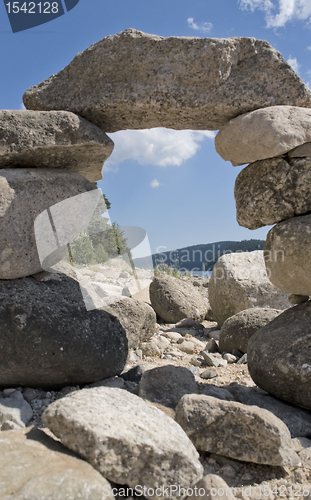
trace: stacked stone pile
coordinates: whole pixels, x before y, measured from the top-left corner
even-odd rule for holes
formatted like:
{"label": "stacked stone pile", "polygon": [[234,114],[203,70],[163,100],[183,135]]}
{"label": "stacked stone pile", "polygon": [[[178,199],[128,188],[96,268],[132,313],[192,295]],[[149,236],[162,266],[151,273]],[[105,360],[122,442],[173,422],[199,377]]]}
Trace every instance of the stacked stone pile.
{"label": "stacked stone pile", "polygon": [[252,162],[238,174],[235,186],[235,196],[237,208],[237,219],[240,225],[252,229],[275,224],[268,234],[265,249],[265,263],[269,279],[277,287],[285,292],[292,294],[292,302],[298,305],[285,313],[254,335],[250,341],[248,361],[251,375],[259,386],[277,396],[289,401],[311,409],[311,369],[310,365],[311,351],[310,309],[310,303],[302,304],[311,294],[311,268],[310,264],[311,232],[310,200],[311,160],[311,110],[294,106],[273,106],[243,114],[232,120],[220,129],[216,137],[216,149],[225,160],[230,160],[234,166]]}
{"label": "stacked stone pile", "polygon": [[[260,252],[242,259],[249,271],[253,261],[259,262],[254,278],[239,276],[234,270],[242,266],[227,256],[216,269],[218,283],[214,293],[211,279],[208,295],[186,282],[176,287],[171,279],[159,278],[152,283],[150,295],[158,316],[175,323],[153,335],[156,314],[128,299],[124,308],[114,304],[109,313],[101,308],[87,312],[75,273],[49,272],[34,279],[33,274],[60,260],[68,242],[87,224],[95,198],[93,181],[100,177],[99,166],[111,152],[113,146],[104,132],[160,126],[193,129],[219,129],[216,148],[243,117],[251,117],[245,127],[249,134],[265,116],[270,124],[257,149],[269,151],[268,156],[257,156],[253,151],[242,157],[234,153],[233,163],[254,162],[246,169],[256,169],[247,179],[246,195],[238,195],[243,171],[237,180],[236,197],[250,200],[248,208],[240,210],[239,221],[250,218],[249,226],[275,223],[273,252],[280,238],[276,232],[290,221],[305,220],[304,238],[308,238],[308,222],[307,177],[310,139],[308,132],[311,103],[311,92],[277,51],[266,42],[248,38],[214,39],[159,37],[130,30],[104,39],[77,56],[63,71],[27,91],[23,97],[27,112],[2,112],[3,142],[0,149],[1,189],[0,222],[3,226],[0,285],[0,385],[5,386],[1,396],[0,423],[6,438],[0,440],[0,496],[5,499],[102,499],[104,488],[114,498],[110,485],[144,486],[144,499],[167,498],[162,488],[173,487],[168,498],[176,499],[203,497],[192,490],[196,485],[205,487],[205,497],[234,498],[232,493],[214,496],[211,488],[228,486],[214,474],[213,464],[223,464],[223,473],[233,485],[254,482],[244,463],[276,468],[277,480],[286,468],[303,484],[310,475],[309,450],[310,413],[240,385],[217,387],[206,382],[234,366],[246,376],[246,349],[253,379],[263,386],[269,381],[268,391],[280,397],[310,409],[310,302],[287,309],[286,294],[309,295],[309,288],[294,288],[295,279],[281,277],[281,292],[263,274],[263,256]],[[128,344],[134,348],[138,336],[140,345],[133,356],[187,363],[191,368],[166,366],[147,371],[137,367],[119,376],[127,359]],[[15,430],[25,424],[40,407],[43,422],[65,447],[35,431]],[[279,109],[282,125],[285,145],[266,147]],[[220,342],[232,340],[228,322],[235,315],[233,330],[239,325],[239,350],[227,344],[221,354]],[[220,326],[203,324],[210,310],[208,296]],[[67,388],[56,395],[54,387],[69,384],[83,386],[92,381],[92,386]],[[67,226],[69,216],[69,230],[52,246],[58,228]],[[273,189],[283,200],[268,211]],[[274,284],[281,265],[276,261],[276,270],[266,261]],[[127,323],[132,312],[138,329]],[[293,435],[306,441],[293,444]],[[287,234],[284,230],[281,235],[290,248]],[[294,400],[293,387],[300,387]],[[310,487],[303,496],[311,498]],[[272,190],[270,166],[274,173]],[[67,201],[78,197],[76,205]],[[253,139],[241,150],[250,148]],[[302,248],[298,237],[293,242]]]}
{"label": "stacked stone pile", "polygon": [[51,386],[92,382],[101,378],[118,374],[122,371],[126,360],[128,344],[124,329],[115,317],[102,310],[87,312],[78,282],[71,277],[61,273],[52,274],[49,279],[38,279],[36,274],[58,263],[68,251],[67,246],[81,230],[87,227],[99,199],[100,193],[93,181],[101,179],[102,165],[113,149],[113,143],[103,131],[83,118],[66,111],[0,111],[0,228],[1,232],[0,255],[0,286],[1,290],[0,335],[1,362],[0,369],[0,386],[20,385]]}

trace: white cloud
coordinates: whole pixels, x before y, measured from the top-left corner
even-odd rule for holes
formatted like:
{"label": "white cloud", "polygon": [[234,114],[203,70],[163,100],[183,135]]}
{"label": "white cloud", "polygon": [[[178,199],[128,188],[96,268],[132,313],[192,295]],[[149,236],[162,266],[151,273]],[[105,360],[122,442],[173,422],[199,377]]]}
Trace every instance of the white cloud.
{"label": "white cloud", "polygon": [[[311,4],[310,0],[239,0],[240,7],[243,9],[249,9],[252,11],[259,9],[266,12],[266,19],[267,27],[272,28],[284,27],[286,23],[295,19],[302,20],[311,20]],[[278,7],[279,12],[275,13]]]}
{"label": "white cloud", "polygon": [[311,51],[311,46],[310,46],[308,47],[306,48]]}
{"label": "white cloud", "polygon": [[104,171],[112,170],[111,167],[119,164],[126,160],[133,160],[142,165],[152,165],[164,167],[169,166],[178,166],[195,155],[200,147],[200,144],[206,137],[214,139],[216,133],[212,131],[199,131],[183,130],[179,131],[165,128],[155,128],[147,130],[132,130],[120,131],[109,135],[116,145],[110,158],[106,161]]}
{"label": "white cloud", "polygon": [[187,20],[189,27],[195,30],[200,31],[206,33],[210,32],[213,26],[213,24],[209,22],[205,22],[201,23],[198,24],[194,22],[194,18],[188,18]]}
{"label": "white cloud", "polygon": [[153,188],[158,188],[161,184],[157,181],[159,180],[155,179],[154,180],[150,182],[150,186]]}
{"label": "white cloud", "polygon": [[26,111],[26,108],[24,104],[22,103],[20,106],[20,110]]}
{"label": "white cloud", "polygon": [[291,55],[287,61],[289,65],[293,68],[296,73],[300,72],[299,71],[300,65],[297,60],[297,58],[291,58]]}

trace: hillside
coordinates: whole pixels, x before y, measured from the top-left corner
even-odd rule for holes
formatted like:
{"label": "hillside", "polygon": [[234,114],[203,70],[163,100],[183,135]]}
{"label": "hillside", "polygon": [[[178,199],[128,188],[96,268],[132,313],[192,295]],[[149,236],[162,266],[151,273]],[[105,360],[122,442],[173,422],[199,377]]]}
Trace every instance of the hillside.
{"label": "hillside", "polygon": [[[251,239],[252,240],[232,241],[223,241],[205,244],[194,245],[175,250],[158,253],[152,255],[153,266],[166,264],[166,265],[180,269],[202,271],[212,270],[214,265],[220,256],[226,253],[247,252],[263,249],[265,241],[263,240]],[[139,268],[146,268],[146,258],[139,258],[134,261],[135,266]]]}

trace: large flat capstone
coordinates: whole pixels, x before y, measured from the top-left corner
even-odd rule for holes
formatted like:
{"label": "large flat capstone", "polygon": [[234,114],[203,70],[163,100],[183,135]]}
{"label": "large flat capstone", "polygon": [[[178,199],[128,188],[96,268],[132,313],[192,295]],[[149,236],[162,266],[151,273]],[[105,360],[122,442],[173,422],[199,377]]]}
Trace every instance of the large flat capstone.
{"label": "large flat capstone", "polygon": [[102,169],[104,161],[111,155],[114,145],[112,140],[100,129],[86,120],[72,113],[63,111],[42,112],[14,110],[1,110],[0,115],[0,168],[19,167],[60,168],[81,174],[90,181],[96,181],[102,179]]}
{"label": "large flat capstone", "polygon": [[27,109],[40,110],[65,110],[74,112],[87,119],[107,132],[113,132],[125,129],[142,129],[156,127],[183,129],[217,130],[232,118],[255,109],[279,105],[311,107],[311,92],[281,55],[265,41],[241,37],[223,39],[186,37],[172,37],[166,38],[141,32],[134,29],[128,29],[118,34],[106,37],[75,57],[73,61],[61,71],[40,84],[28,89],[24,95],[24,103]]}

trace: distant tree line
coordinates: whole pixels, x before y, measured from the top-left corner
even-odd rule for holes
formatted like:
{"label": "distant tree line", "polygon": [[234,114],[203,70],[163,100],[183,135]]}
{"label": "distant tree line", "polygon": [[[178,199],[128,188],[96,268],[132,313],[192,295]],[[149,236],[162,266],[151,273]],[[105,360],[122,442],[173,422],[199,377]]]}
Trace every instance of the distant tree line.
{"label": "distant tree line", "polygon": [[154,267],[165,265],[177,269],[182,269],[190,271],[194,269],[201,271],[207,271],[212,270],[219,257],[225,254],[241,252],[250,252],[256,250],[262,250],[266,241],[257,239],[250,239],[252,240],[232,241],[227,241],[196,245],[183,248],[167,252],[162,252],[152,255]]}

